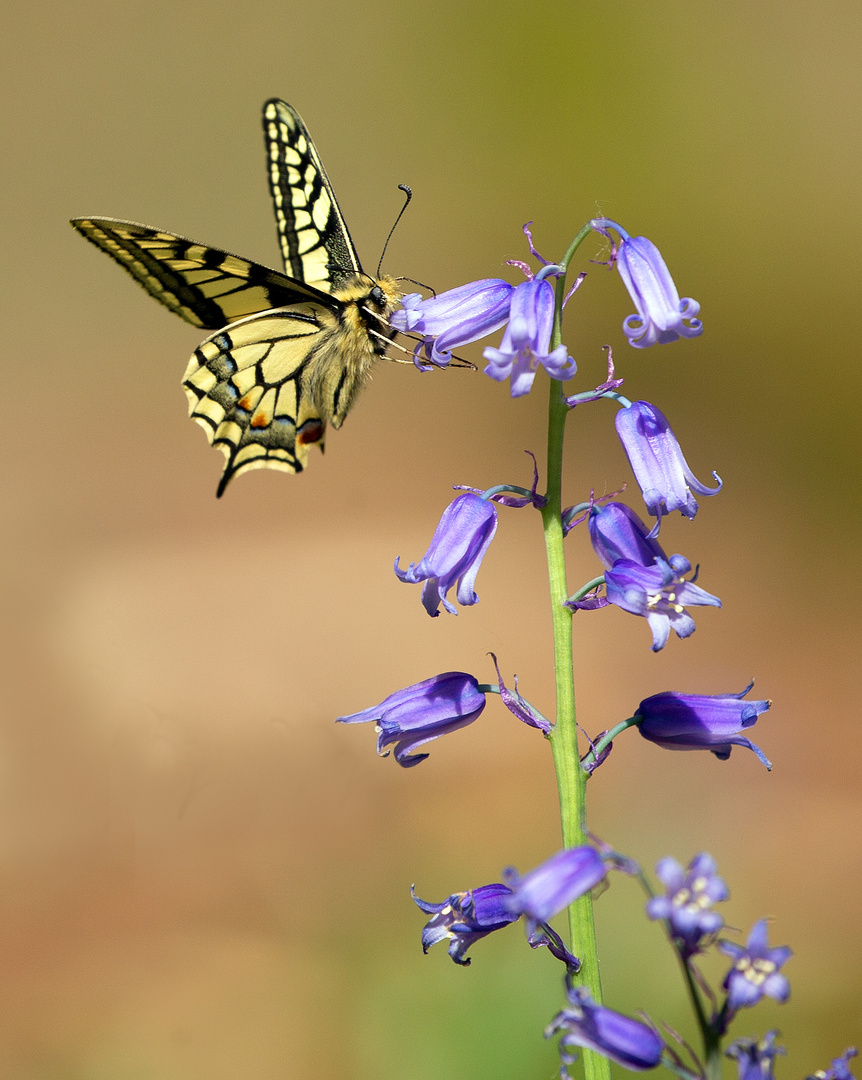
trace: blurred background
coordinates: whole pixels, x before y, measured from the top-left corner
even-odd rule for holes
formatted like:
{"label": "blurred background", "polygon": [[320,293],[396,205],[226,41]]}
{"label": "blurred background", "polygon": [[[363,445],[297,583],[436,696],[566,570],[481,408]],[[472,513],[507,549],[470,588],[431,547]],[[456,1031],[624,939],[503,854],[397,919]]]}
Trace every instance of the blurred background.
{"label": "blurred background", "polygon": [[[336,728],[332,721],[436,672],[460,668],[492,681],[489,649],[539,707],[553,708],[550,636],[539,516],[507,509],[478,579],[479,606],[432,621],[390,567],[421,556],[454,484],[529,483],[528,448],[543,455],[545,376],[525,400],[479,375],[381,364],[348,421],[298,478],[260,470],[214,498],[223,459],[188,418],[179,381],[200,334],[159,306],[67,226],[68,217],[91,214],[140,220],[275,266],[278,255],[260,131],[260,104],[275,94],[295,104],[310,126],[367,269],[373,270],[407,182],[416,196],[390,247],[385,269],[447,289],[480,276],[520,277],[504,260],[525,257],[524,221],[546,257],[559,257],[583,221],[601,212],[658,243],[682,293],[702,303],[703,337],[641,352],[625,345],[620,322],[633,308],[617,276],[588,261],[602,252],[598,237],[573,266],[590,274],[568,311],[565,339],[581,368],[574,390],[604,378],[603,343],[613,344],[625,392],[665,410],[698,477],[719,471],[726,485],[691,524],[675,516],[662,527],[664,548],[687,554],[725,610],[699,609],[695,637],[652,655],[646,623],[614,609],[576,615],[579,720],[593,734],[627,716],[642,697],[663,690],[737,692],[755,675],[755,696],[775,699],[753,735],[776,766],[769,775],[752,755],[667,754],[629,733],[590,784],[592,830],[645,863],[711,850],[733,892],[725,917],[744,937],[754,919],[769,915],[772,944],[793,946],[791,1001],[741,1014],[733,1034],[752,1037],[778,1026],[790,1051],[778,1077],[803,1077],[861,1038],[859,564],[860,55],[862,11],[856,2],[457,4],[172,3],[34,2],[6,12],[4,213],[6,434],[2,470],[2,731],[0,735],[0,1074],[22,1080],[183,1080],[551,1078],[559,1061],[540,1031],[563,1003],[559,966],[514,928],[477,944],[469,971],[418,947],[422,919],[407,888],[432,901],[538,863],[560,845],[549,747],[493,700],[478,724],[432,746],[430,760],[409,772],[375,756],[371,728]],[[693,1031],[674,964],[633,883],[618,879],[596,905],[608,1003]],[[620,487],[630,476],[605,402],[572,416],[567,445],[567,503]],[[569,537],[571,589],[599,572],[582,529]]]}

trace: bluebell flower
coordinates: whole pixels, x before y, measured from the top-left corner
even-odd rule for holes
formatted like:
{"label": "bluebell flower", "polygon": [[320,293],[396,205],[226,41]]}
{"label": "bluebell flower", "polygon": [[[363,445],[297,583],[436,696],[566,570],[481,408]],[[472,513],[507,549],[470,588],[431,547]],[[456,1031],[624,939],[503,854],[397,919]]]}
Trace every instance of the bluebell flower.
{"label": "bluebell flower", "polygon": [[624,610],[646,618],[653,637],[652,651],[659,651],[666,645],[671,627],[679,638],[689,637],[695,630],[695,622],[685,609],[685,605],[722,607],[720,599],[694,584],[694,578],[687,580],[683,575],[691,571],[691,564],[682,555],[673,555],[667,562],[659,558],[653,566],[644,566],[630,559],[620,559],[605,574],[607,599]]}
{"label": "bluebell flower", "polygon": [[593,549],[604,567],[609,571],[619,559],[627,559],[648,567],[658,559],[668,561],[666,554],[657,540],[650,535],[650,531],[633,510],[621,502],[610,501],[604,505],[594,504],[590,510],[588,522],[589,533]]}
{"label": "bluebell flower", "polygon": [[419,909],[433,916],[422,930],[422,947],[424,954],[435,944],[445,939],[449,940],[448,951],[451,958],[458,964],[469,965],[470,959],[465,955],[474,942],[518,920],[519,915],[511,911],[505,903],[512,891],[503,884],[496,883],[453,894],[439,904],[426,902],[417,897],[411,887],[411,894]]}
{"label": "bluebell flower", "polygon": [[713,904],[728,899],[729,891],[723,879],[717,876],[715,860],[705,852],[694,857],[685,870],[678,861],[670,857],[663,858],[656,866],[656,873],[666,890],[665,894],[651,898],[645,907],[649,919],[667,919],[672,937],[686,958],[701,951],[701,941],[717,933],[725,923],[722,916],[711,908]]}
{"label": "bluebell flower", "polygon": [[378,705],[350,715],[339,717],[336,722],[348,724],[374,722],[378,733],[377,752],[383,756],[388,754],[386,747],[394,744],[396,762],[405,767],[413,766],[428,757],[427,753],[408,755],[419,746],[470,724],[477,719],[485,708],[486,698],[472,675],[460,672],[446,672],[395,692]]}
{"label": "bluebell flower", "polygon": [[[424,954],[436,943],[449,939],[448,952],[454,962],[467,966],[471,960],[465,955],[474,942],[518,920],[521,914],[511,910],[508,901],[513,892],[504,884],[495,883],[453,894],[439,904],[426,902],[417,897],[411,887],[412,900],[427,914],[433,915],[422,931],[422,946]],[[567,950],[558,934],[549,925],[535,925],[528,927],[528,942],[533,949],[546,945],[552,954],[565,964],[568,972],[577,973],[581,962]]]}
{"label": "bluebell flower", "polygon": [[512,293],[509,318],[500,348],[486,347],[482,354],[489,364],[483,371],[495,380],[501,382],[511,376],[511,397],[518,397],[527,394],[531,388],[538,366],[542,365],[553,379],[566,380],[576,373],[576,365],[562,344],[549,353],[549,348],[554,316],[554,288],[545,278],[521,282]]}
{"label": "bluebell flower", "polygon": [[470,283],[423,300],[419,293],[409,294],[401,299],[401,308],[390,315],[390,324],[401,332],[420,334],[423,338],[414,352],[414,359],[419,367],[428,363],[444,367],[450,362],[452,349],[482,338],[503,326],[509,317],[509,305],[514,286],[501,279],[484,279]]}
{"label": "bluebell flower", "polygon": [[768,700],[742,700],[752,687],[753,682],[740,694],[708,695],[691,695],[673,692],[663,692],[642,700],[634,715],[639,720],[638,729],[644,738],[666,749],[673,750],[708,750],[721,760],[727,760],[735,744],[752,750],[763,764],[771,770],[771,764],[760,749],[748,739],[738,733],[755,725],[759,715],[768,710],[771,704]]}
{"label": "bluebell flower", "polygon": [[557,1014],[545,1031],[546,1039],[562,1032],[559,1047],[562,1064],[561,1075],[565,1080],[568,1076],[567,1067],[575,1062],[577,1056],[572,1052],[575,1047],[583,1047],[594,1051],[632,1071],[646,1071],[660,1064],[664,1043],[654,1030],[645,1024],[594,1002],[586,987],[569,985],[567,994],[570,1006]]}
{"label": "bluebell flower", "polygon": [[807,1077],[806,1080],[855,1080],[854,1076],[850,1070],[849,1063],[850,1058],[857,1056],[858,1050],[854,1047],[850,1047],[839,1057],[832,1060],[830,1068],[823,1070],[819,1070],[811,1076]]}
{"label": "bluebell flower", "polygon": [[447,598],[448,591],[457,584],[456,596],[459,603],[464,606],[475,604],[479,599],[474,590],[474,583],[483,558],[495,533],[497,522],[497,513],[493,504],[471,492],[457,497],[445,510],[436,529],[426,553],[418,564],[411,563],[405,571],[399,568],[400,555],[395,561],[395,573],[401,581],[412,584],[425,581],[422,593],[422,602],[429,615],[437,617],[440,602],[449,613],[457,614],[456,608]]}
{"label": "bluebell flower", "polygon": [[775,1057],[786,1053],[785,1048],[774,1045],[778,1030],[771,1030],[759,1041],[743,1038],[737,1040],[726,1049],[726,1056],[737,1060],[738,1080],[774,1080],[774,1063]]}
{"label": "bluebell flower", "polygon": [[740,1007],[749,1007],[758,1003],[763,996],[768,996],[779,1002],[785,1002],[789,997],[790,989],[788,980],[779,970],[792,955],[792,951],[787,947],[769,948],[768,939],[767,920],[761,919],[753,925],[745,946],[724,940],[718,943],[719,949],[734,960],[734,964],[724,979],[723,986],[727,991],[727,1009],[732,1017]]}
{"label": "bluebell flower", "polygon": [[653,243],[645,237],[632,237],[616,223],[607,219],[595,219],[590,225],[607,236],[609,227],[615,229],[621,237],[621,243],[615,251],[615,261],[621,277],[637,310],[637,314],[627,317],[623,323],[623,329],[631,345],[641,348],[674,341],[681,337],[691,338],[700,335],[703,330],[702,322],[697,317],[700,305],[691,298],[680,299],[676,286],[660,253]]}
{"label": "bluebell flower", "polygon": [[587,845],[562,850],[522,877],[511,867],[504,875],[513,893],[507,902],[511,911],[526,915],[528,919],[538,923],[544,923],[603,880],[608,871],[604,860],[597,850]]}
{"label": "bluebell flower", "polygon": [[687,518],[693,519],[699,508],[693,493],[708,496],[718,493],[722,485],[720,478],[713,472],[714,477],[718,482],[716,487],[710,487],[697,480],[688,465],[678,442],[665,417],[660,410],[644,401],[637,401],[618,411],[615,420],[616,429],[644,498],[649,513],[658,518],[654,530],[657,534],[662,514],[678,510]]}

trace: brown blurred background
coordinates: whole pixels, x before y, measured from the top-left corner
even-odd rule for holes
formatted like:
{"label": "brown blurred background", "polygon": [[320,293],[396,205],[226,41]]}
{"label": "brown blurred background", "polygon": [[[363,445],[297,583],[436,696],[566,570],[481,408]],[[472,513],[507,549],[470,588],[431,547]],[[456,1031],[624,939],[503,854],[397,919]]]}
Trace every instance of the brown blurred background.
{"label": "brown blurred background", "polygon": [[[860,8],[855,2],[771,3],[364,4],[34,2],[6,12],[4,212],[6,441],[3,455],[2,728],[0,735],[0,1075],[23,1080],[271,1080],[284,1077],[546,1080],[558,1065],[540,1030],[562,1003],[557,964],[528,950],[517,927],[478,944],[469,972],[418,948],[422,920],[406,890],[432,900],[495,879],[507,863],[527,869],[558,847],[554,783],[547,746],[493,701],[479,724],[432,747],[430,760],[410,772],[374,757],[372,730],[331,723],[406,684],[453,667],[491,679],[490,649],[531,699],[550,710],[553,693],[539,517],[507,510],[478,580],[479,606],[432,622],[390,569],[394,557],[419,558],[454,485],[528,481],[527,448],[542,452],[546,385],[518,403],[483,376],[382,365],[348,422],[300,478],[257,471],[214,498],[223,460],[188,419],[179,379],[200,335],[158,306],[67,226],[69,216],[100,213],[157,225],[274,265],[278,257],[264,168],[259,107],[272,94],[292,101],[308,120],[367,268],[373,270],[406,181],[417,195],[390,248],[386,269],[449,288],[526,257],[520,225],[532,219],[538,249],[557,258],[584,220],[601,211],[659,244],[683,294],[699,299],[706,331],[698,340],[636,353],[619,329],[632,307],[617,277],[580,260],[591,273],[569,310],[566,341],[580,364],[580,390],[602,380],[604,342],[613,343],[625,391],[666,411],[699,477],[719,470],[726,488],[693,522],[667,521],[664,546],[702,563],[701,584],[724,599],[724,611],[700,610],[696,636],[651,655],[646,624],[615,610],[577,616],[580,721],[593,733],[627,716],[642,697],[661,690],[736,692],[755,674],[757,695],[775,699],[753,735],[776,765],[768,775],[751,755],[666,754],[629,733],[591,784],[593,830],[645,862],[711,850],[733,892],[726,919],[742,931],[769,914],[772,943],[793,946],[791,1002],[743,1014],[737,1036],[780,1027],[791,1054],[777,1069],[788,1080],[822,1066],[860,1034],[859,530]],[[597,904],[607,999],[628,1012],[643,1007],[692,1035],[677,974],[633,884],[621,879]],[[579,410],[568,434],[568,502],[629,479],[608,404]],[[570,537],[572,588],[598,571],[581,530]]]}

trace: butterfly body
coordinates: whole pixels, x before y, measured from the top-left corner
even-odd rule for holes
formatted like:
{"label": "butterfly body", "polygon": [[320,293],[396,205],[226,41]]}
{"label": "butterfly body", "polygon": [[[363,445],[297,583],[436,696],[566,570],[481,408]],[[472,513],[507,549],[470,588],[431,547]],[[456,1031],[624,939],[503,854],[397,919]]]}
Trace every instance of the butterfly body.
{"label": "butterfly body", "polygon": [[78,218],[72,226],[126,269],[157,300],[191,324],[215,331],[195,350],[182,380],[191,415],[206,431],[211,443],[225,453],[226,463],[217,494],[221,495],[234,475],[261,467],[299,473],[307,464],[309,446],[316,442],[322,447],[327,423],[340,427],[373,366],[395,333],[387,321],[402,297],[394,278],[364,275],[328,178],[302,119],[287,103],[274,99],[264,104],[263,116],[270,182],[285,273],[162,230],[111,218]]}

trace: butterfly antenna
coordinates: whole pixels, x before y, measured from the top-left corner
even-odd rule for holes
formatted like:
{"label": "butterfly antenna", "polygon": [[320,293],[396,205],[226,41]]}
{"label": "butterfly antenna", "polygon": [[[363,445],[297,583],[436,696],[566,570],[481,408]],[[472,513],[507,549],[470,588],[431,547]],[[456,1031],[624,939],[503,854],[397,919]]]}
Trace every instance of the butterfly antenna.
{"label": "butterfly antenna", "polygon": [[404,203],[391,229],[383,248],[377,270],[377,277],[379,277],[384,257],[390,240],[396,228],[412,198],[412,191],[410,187],[399,183],[398,188],[404,192],[406,197]]}
{"label": "butterfly antenna", "polygon": [[437,295],[436,290],[424,283],[422,283],[415,279],[405,276],[401,276],[396,279],[398,281],[406,281],[416,285],[421,288],[431,293],[435,299]]}

